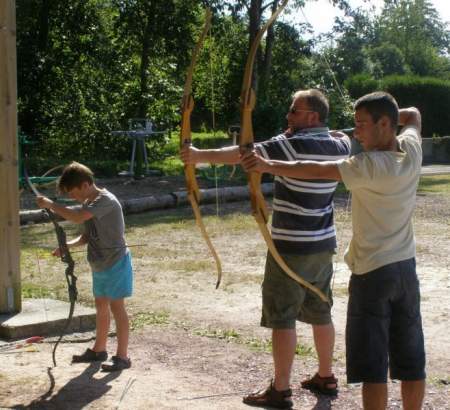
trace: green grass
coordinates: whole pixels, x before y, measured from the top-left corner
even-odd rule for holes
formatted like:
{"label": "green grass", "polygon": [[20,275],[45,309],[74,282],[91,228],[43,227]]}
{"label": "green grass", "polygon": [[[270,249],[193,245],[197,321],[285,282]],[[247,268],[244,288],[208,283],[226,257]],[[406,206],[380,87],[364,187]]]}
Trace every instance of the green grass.
{"label": "green grass", "polygon": [[158,170],[164,175],[172,176],[175,175],[179,175],[183,173],[183,167],[184,169],[183,163],[178,156],[172,156],[166,158],[162,160],[152,161],[148,167],[153,170],[153,169]]}
{"label": "green grass", "polygon": [[436,176],[431,176],[421,177],[419,182],[418,193],[428,193],[448,195],[450,194],[450,175],[438,175]]}
{"label": "green grass", "polygon": [[[165,175],[180,175],[183,171],[183,164],[178,155],[180,143],[179,138],[179,132],[172,132],[170,141],[164,146],[162,155],[163,159],[153,161],[149,164],[150,168],[160,170]],[[216,131],[214,136],[212,132],[192,132],[192,142],[195,147],[204,149],[209,148],[219,148],[231,144],[231,140],[224,131]]]}
{"label": "green grass", "polygon": [[449,385],[450,385],[450,376],[446,376],[442,377],[435,376],[433,377],[428,378],[428,384],[430,384],[437,387],[445,387]]}
{"label": "green grass", "polygon": [[[272,341],[269,339],[249,337],[242,335],[233,329],[209,329],[195,329],[193,333],[197,336],[206,337],[214,339],[225,340],[226,342],[240,344],[244,345],[254,350],[268,353],[272,352]],[[313,347],[300,344],[297,344],[295,354],[301,357],[316,357]]]}
{"label": "green grass", "polygon": [[216,339],[225,340],[228,342],[242,340],[242,336],[238,332],[233,329],[195,329],[193,333],[198,336],[206,337]]}
{"label": "green grass", "polygon": [[31,283],[26,282],[22,282],[22,286],[21,288],[22,294],[22,298],[29,298],[33,299],[40,298],[46,298],[53,297],[54,293],[53,289]]}
{"label": "green grass", "polygon": [[224,131],[219,130],[214,133],[212,132],[192,132],[192,141],[194,145],[199,148],[217,148],[231,145],[232,141],[227,135]]}
{"label": "green grass", "polygon": [[169,313],[164,311],[162,312],[141,312],[134,314],[131,320],[130,325],[131,330],[136,330],[141,329],[148,325],[165,325],[169,324]]}
{"label": "green grass", "polygon": [[347,194],[348,192],[348,191],[345,186],[342,182],[339,182],[335,192],[339,195],[340,194]]}
{"label": "green grass", "polygon": [[310,346],[299,344],[297,344],[295,353],[297,356],[304,357],[316,357],[316,354],[314,348]]}
{"label": "green grass", "polygon": [[272,344],[270,340],[263,339],[251,337],[246,337],[233,329],[214,329],[208,328],[206,329],[194,329],[193,333],[194,335],[214,339],[224,340],[229,343],[233,343],[245,345],[249,347],[254,350],[267,352],[271,352],[272,348]]}

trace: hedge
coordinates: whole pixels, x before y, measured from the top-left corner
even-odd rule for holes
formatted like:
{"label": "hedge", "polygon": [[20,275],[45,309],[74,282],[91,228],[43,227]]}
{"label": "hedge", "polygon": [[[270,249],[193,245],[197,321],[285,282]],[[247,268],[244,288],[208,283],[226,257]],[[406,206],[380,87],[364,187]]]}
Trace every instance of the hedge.
{"label": "hedge", "polygon": [[347,80],[345,84],[352,98],[356,99],[365,94],[378,90],[387,91],[395,97],[400,107],[416,106],[422,114],[423,136],[425,137],[450,135],[450,81],[428,77],[406,76],[390,76],[377,80],[367,75],[357,75]]}

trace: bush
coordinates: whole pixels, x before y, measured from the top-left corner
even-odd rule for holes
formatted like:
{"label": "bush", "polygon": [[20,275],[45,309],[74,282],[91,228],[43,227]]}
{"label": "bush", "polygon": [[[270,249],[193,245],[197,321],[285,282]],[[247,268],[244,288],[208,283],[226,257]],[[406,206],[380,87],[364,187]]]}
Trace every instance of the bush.
{"label": "bush", "polygon": [[450,134],[450,112],[448,108],[450,105],[450,81],[429,77],[405,76],[388,76],[378,81],[367,75],[357,75],[347,80],[345,84],[348,89],[351,96],[355,99],[360,97],[365,94],[378,90],[382,90],[390,93],[395,97],[400,107],[416,106],[422,114],[422,135],[425,137],[435,134],[443,135]]}
{"label": "bush", "polygon": [[364,95],[372,92],[379,89],[379,81],[378,81],[368,74],[358,74],[351,77],[344,82],[344,84],[349,93],[352,98],[356,99]]}

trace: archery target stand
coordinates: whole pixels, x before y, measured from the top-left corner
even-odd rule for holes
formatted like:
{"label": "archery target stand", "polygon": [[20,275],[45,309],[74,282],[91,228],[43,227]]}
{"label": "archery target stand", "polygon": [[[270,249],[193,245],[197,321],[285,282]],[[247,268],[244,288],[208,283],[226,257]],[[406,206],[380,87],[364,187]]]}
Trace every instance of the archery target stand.
{"label": "archery target stand", "polygon": [[[22,304],[22,309],[20,313],[4,314],[0,314],[0,339],[6,340],[27,338],[33,336],[58,336],[62,330],[66,322],[69,313],[70,303],[51,299],[23,299]],[[74,313],[68,329],[65,333],[82,332],[89,331],[95,329],[95,309],[82,306],[76,303]]]}

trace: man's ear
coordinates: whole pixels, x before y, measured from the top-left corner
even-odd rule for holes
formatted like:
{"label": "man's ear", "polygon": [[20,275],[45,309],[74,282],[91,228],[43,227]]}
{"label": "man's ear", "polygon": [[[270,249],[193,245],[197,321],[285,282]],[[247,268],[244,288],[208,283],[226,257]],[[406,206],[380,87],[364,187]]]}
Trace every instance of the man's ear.
{"label": "man's ear", "polygon": [[310,123],[312,125],[317,124],[321,122],[320,119],[319,113],[314,111],[313,111],[311,116],[312,120]]}
{"label": "man's ear", "polygon": [[392,130],[392,125],[389,117],[385,115],[384,115],[380,117],[379,122],[382,127],[383,130],[390,131]]}

